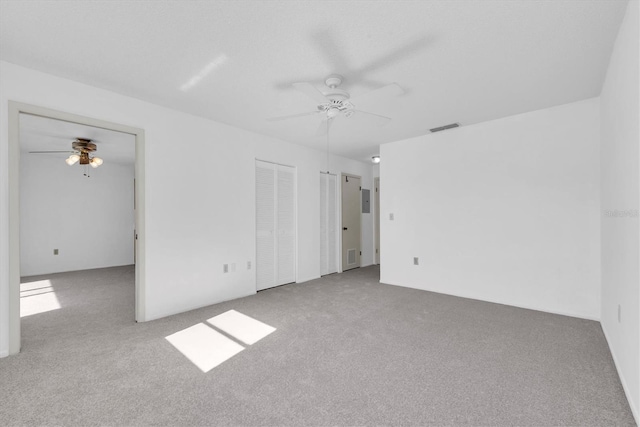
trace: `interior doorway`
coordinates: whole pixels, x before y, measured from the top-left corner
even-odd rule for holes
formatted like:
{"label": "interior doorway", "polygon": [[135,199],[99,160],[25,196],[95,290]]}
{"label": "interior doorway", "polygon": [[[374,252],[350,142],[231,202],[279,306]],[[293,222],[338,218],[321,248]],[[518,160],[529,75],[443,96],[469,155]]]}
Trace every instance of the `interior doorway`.
{"label": "interior doorway", "polygon": [[374,180],[374,217],[375,225],[374,229],[375,251],[375,264],[380,265],[380,189],[379,191],[380,183],[380,178],[376,177]]}
{"label": "interior doorway", "polygon": [[[21,267],[20,195],[21,156],[26,154],[21,152],[21,119],[39,119],[56,121],[61,126],[85,126],[108,132],[117,132],[129,135],[135,141],[134,154],[135,152],[134,172],[129,184],[133,186],[132,194],[135,201],[134,218],[134,230],[130,230],[136,242],[132,250],[136,260],[134,276],[135,280],[135,321],[145,321],[144,300],[145,291],[144,268],[145,255],[144,192],[144,131],[140,129],[36,106],[9,101],[9,136],[9,342],[9,354],[19,353],[21,346],[21,331],[20,327]],[[77,213],[78,225],[68,231],[72,233],[77,232],[91,238],[90,227],[83,220],[82,211]],[[96,167],[95,162],[77,166],[78,173],[90,176],[92,166]],[[83,154],[76,147],[72,147],[72,141],[68,141],[69,151]],[[58,248],[54,248],[51,255],[58,256]],[[100,202],[99,195],[95,195],[94,203]],[[88,196],[79,191],[77,197]],[[80,161],[69,157],[69,162]],[[86,169],[82,170],[83,165]]]}
{"label": "interior doorway", "polygon": [[361,249],[361,177],[343,173],[341,177],[342,227],[342,271],[346,271],[352,269],[360,267]]}

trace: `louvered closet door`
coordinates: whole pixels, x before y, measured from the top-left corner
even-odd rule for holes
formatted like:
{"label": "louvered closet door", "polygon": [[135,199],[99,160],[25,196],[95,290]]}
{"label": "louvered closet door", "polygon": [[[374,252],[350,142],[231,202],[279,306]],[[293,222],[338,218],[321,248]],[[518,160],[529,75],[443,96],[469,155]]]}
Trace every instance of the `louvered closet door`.
{"label": "louvered closet door", "polygon": [[338,238],[337,229],[338,225],[337,210],[337,179],[336,175],[321,173],[320,178],[320,218],[321,226],[320,234],[321,246],[320,250],[321,258],[321,275],[325,275],[337,272],[337,268],[338,262],[337,257],[338,251],[337,246]]}
{"label": "louvered closet door", "polygon": [[296,173],[295,168],[256,160],[256,277],[257,291],[288,283],[294,282],[296,278],[296,204],[295,189]]}
{"label": "louvered closet door", "polygon": [[257,290],[260,290],[272,287],[276,285],[276,180],[277,169],[276,165],[266,162],[256,161],[256,274]]}
{"label": "louvered closet door", "polygon": [[277,197],[277,270],[276,281],[278,285],[294,282],[295,278],[296,233],[296,215],[295,192],[295,168],[279,165],[277,167],[277,185],[276,189]]}

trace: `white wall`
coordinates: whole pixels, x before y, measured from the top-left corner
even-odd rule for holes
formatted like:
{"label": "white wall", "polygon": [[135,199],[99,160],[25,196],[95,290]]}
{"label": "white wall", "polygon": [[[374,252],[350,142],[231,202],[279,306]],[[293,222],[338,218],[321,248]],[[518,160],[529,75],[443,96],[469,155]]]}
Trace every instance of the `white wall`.
{"label": "white wall", "polygon": [[[381,145],[381,282],[512,305],[594,319],[600,316],[599,171],[599,104],[597,98],[387,144]],[[420,257],[420,266],[413,266],[413,257]],[[389,220],[389,213],[394,213],[395,221]]]}
{"label": "white wall", "polygon": [[[48,155],[24,153],[21,157],[20,173],[20,247],[21,275],[24,276],[134,264],[134,232],[135,224],[133,200],[134,166],[115,164],[106,159],[104,164],[97,169],[90,168],[91,178],[83,176],[83,168],[78,165],[69,166],[65,164],[64,157]],[[59,255],[53,255],[53,248],[59,249]],[[132,135],[130,144],[136,143]]]}
{"label": "white wall", "polygon": [[[602,237],[602,294],[601,323],[606,335],[624,387],[637,421],[639,421],[640,397],[640,291],[640,277],[639,226],[638,211],[640,207],[639,141],[640,137],[638,120],[640,116],[639,103],[639,10],[638,1],[630,1],[615,44],[601,95],[602,139],[601,163]],[[621,321],[618,323],[618,305],[621,305]]]}
{"label": "white wall", "polygon": [[[7,160],[8,146],[7,119],[8,99],[145,129],[146,145],[146,313],[148,320],[255,293],[255,271],[241,268],[250,259],[255,266],[255,158],[296,166],[298,170],[298,280],[302,281],[320,276],[319,199],[319,172],[326,169],[326,155],[308,148],[284,142],[75,82],[0,61],[0,232],[3,236],[0,249],[0,355],[8,349],[8,240],[8,193]],[[371,164],[332,156],[329,169],[334,173],[346,172],[363,176],[363,182],[372,183]],[[373,264],[372,220],[370,215],[363,217],[363,265]],[[237,272],[223,274],[222,264],[236,262]]]}

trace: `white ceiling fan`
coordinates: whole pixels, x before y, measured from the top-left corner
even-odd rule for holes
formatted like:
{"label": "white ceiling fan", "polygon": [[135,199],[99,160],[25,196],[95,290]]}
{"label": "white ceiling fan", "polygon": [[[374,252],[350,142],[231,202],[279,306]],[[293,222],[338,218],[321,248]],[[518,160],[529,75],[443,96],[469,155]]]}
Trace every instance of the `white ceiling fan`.
{"label": "white ceiling fan", "polygon": [[312,84],[307,82],[293,84],[293,87],[302,92],[318,103],[315,111],[266,119],[270,121],[276,121],[312,115],[318,115],[323,118],[318,128],[317,135],[322,135],[326,134],[333,121],[341,117],[347,119],[356,114],[366,117],[381,126],[389,122],[391,118],[377,114],[356,109],[357,104],[378,100],[383,103],[385,97],[400,95],[404,93],[403,89],[395,83],[390,84],[351,99],[349,92],[338,87],[343,81],[343,77],[333,73],[325,79],[326,88],[321,91]]}

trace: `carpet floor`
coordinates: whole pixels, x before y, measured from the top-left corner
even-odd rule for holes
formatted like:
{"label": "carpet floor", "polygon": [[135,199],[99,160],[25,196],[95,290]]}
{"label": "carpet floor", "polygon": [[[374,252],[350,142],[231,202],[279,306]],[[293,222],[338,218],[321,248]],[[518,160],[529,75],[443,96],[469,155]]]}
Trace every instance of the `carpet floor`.
{"label": "carpet floor", "polygon": [[[117,267],[28,278],[22,282],[50,285],[61,308],[22,318],[23,345],[21,354],[0,360],[0,424],[5,425],[166,425],[178,426],[213,425],[342,425],[631,426],[635,424],[602,331],[597,322],[381,284],[378,267],[369,267],[263,291],[256,295],[137,325],[134,321],[134,267]],[[164,337],[170,336],[232,309],[277,329],[253,343],[205,373]]]}

